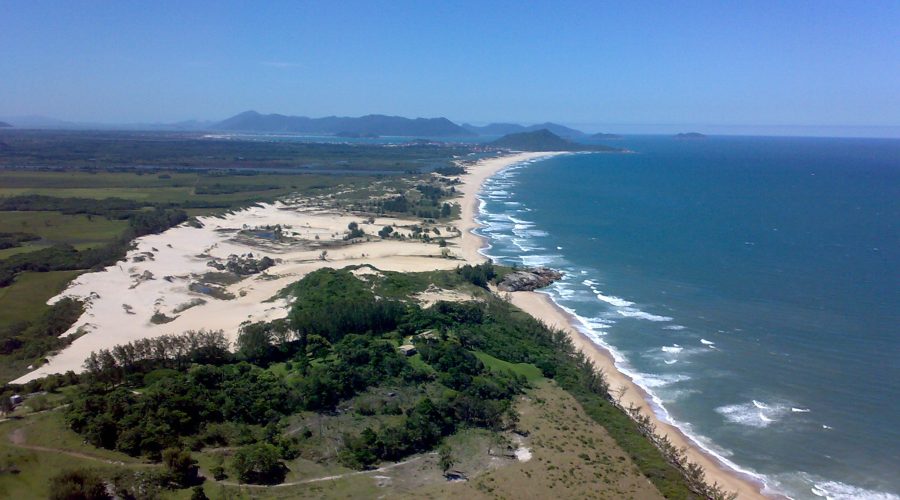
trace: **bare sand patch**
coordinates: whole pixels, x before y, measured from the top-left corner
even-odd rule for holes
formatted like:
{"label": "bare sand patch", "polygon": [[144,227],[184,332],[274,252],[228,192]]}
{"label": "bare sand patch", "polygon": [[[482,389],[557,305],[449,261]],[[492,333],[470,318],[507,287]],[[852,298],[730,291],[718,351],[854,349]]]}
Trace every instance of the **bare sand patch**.
{"label": "bare sand patch", "polygon": [[421,306],[425,308],[429,307],[435,303],[440,301],[457,302],[475,300],[472,295],[453,290],[442,289],[432,284],[424,291],[414,295],[414,297]]}

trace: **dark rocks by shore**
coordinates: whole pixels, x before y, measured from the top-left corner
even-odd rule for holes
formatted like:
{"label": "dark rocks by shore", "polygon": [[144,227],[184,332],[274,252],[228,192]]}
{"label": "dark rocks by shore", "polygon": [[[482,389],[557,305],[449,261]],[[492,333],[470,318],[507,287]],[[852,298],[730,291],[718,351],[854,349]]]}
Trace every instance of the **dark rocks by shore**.
{"label": "dark rocks by shore", "polygon": [[510,292],[521,291],[532,291],[536,289],[545,287],[562,278],[563,274],[561,272],[545,267],[539,267],[531,269],[515,271],[507,275],[499,282],[497,286],[500,291]]}

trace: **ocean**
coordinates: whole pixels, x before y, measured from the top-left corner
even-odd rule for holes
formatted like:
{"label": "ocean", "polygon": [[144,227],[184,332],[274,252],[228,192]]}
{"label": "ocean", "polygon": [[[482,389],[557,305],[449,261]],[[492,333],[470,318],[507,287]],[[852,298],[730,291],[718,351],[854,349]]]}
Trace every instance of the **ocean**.
{"label": "ocean", "polygon": [[578,319],[580,330],[613,353],[618,366],[652,395],[656,414],[680,427],[710,452],[764,481],[768,489],[799,499],[844,498],[900,498],[900,291],[900,140],[807,138],[720,137],[692,140],[647,136],[607,142],[634,152],[626,154],[570,154],[516,165],[491,178],[482,188],[479,220],[486,226],[478,231],[491,245],[483,252],[502,264],[546,265],[565,271],[565,278],[544,291]]}

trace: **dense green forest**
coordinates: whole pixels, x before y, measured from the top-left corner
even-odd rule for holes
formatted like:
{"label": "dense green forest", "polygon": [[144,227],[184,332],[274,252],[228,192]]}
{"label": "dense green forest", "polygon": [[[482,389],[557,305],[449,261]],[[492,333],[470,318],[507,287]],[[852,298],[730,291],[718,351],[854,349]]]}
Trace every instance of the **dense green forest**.
{"label": "dense green forest", "polygon": [[[515,430],[518,418],[511,401],[531,387],[527,377],[510,366],[529,366],[573,394],[592,418],[603,424],[651,481],[669,498],[693,498],[698,490],[714,496],[722,493],[703,484],[702,474],[692,483],[643,434],[643,430],[610,400],[603,377],[573,346],[565,333],[550,329],[491,293],[476,291],[496,273],[490,264],[445,272],[406,274],[384,272],[357,277],[351,268],[317,270],[282,292],[293,297],[288,319],[244,325],[233,351],[221,332],[202,331],[142,340],[95,353],[85,362],[86,373],[31,382],[28,390],[79,382],[64,415],[66,424],[92,445],[160,462],[166,467],[141,487],[183,488],[200,482],[192,454],[226,446],[237,451],[213,467],[214,479],[273,485],[284,480],[288,461],[309,452],[307,443],[315,435],[311,427],[286,428],[292,415],[314,412],[324,416],[352,412],[369,423],[344,435],[336,460],[342,465],[360,470],[436,448],[446,437],[464,429]],[[475,293],[477,301],[441,302],[424,309],[409,298],[434,282]],[[403,399],[362,397],[381,387],[406,393]],[[136,494],[120,482],[120,494],[127,498]]]}

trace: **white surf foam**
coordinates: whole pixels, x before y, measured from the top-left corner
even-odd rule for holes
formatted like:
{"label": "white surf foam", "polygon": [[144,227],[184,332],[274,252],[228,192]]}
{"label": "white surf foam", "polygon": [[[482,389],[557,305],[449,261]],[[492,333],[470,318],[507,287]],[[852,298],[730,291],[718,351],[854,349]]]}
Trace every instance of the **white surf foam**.
{"label": "white surf foam", "polygon": [[900,496],[891,493],[871,490],[835,481],[821,481],[815,483],[810,489],[811,493],[817,496],[830,500],[855,500],[859,499],[876,500],[899,500]]}
{"label": "white surf foam", "polygon": [[642,382],[641,385],[645,387],[656,388],[667,386],[679,382],[690,380],[690,376],[680,374],[654,375],[650,374],[643,374],[636,377]]}
{"label": "white surf foam", "polygon": [[[571,309],[561,304],[551,296],[556,304],[575,318],[574,326],[594,342],[610,353],[617,368],[645,390],[650,399],[650,407],[660,420],[676,426],[701,448],[735,471],[753,477],[767,485],[767,478],[750,469],[742,468],[727,458],[732,453],[716,445],[707,438],[692,431],[690,424],[673,419],[654,390],[644,384],[644,378],[631,368],[627,360],[616,348],[605,342],[602,337],[614,321],[604,318],[584,318]],[[617,311],[621,316],[659,322],[672,321],[669,317],[650,314],[636,309]],[[510,178],[517,175],[516,171],[540,159],[522,162],[509,167],[493,177]],[[555,256],[532,256],[530,259],[522,258],[523,263],[534,262],[538,265],[552,261]],[[485,217],[487,203],[479,195],[479,217]],[[489,258],[495,258],[486,252],[492,247],[489,245],[478,252]],[[663,328],[670,330],[681,330],[685,328],[680,325],[669,325]],[[578,273],[582,276],[589,275],[590,271],[581,269]],[[519,212],[531,212],[529,208],[522,206]],[[496,238],[501,235],[490,235],[489,237]],[[599,284],[592,281],[588,286]],[[510,224],[505,230],[512,229]],[[676,392],[670,389],[667,393]]]}
{"label": "white surf foam", "polygon": [[664,352],[672,354],[676,354],[682,352],[683,348],[677,344],[672,345],[674,346],[664,346],[660,349]]}
{"label": "white surf foam", "polygon": [[596,296],[599,300],[607,303],[612,305],[616,307],[626,307],[634,305],[634,303],[618,297],[609,295],[605,295],[601,293],[595,291]]}
{"label": "white surf foam", "polygon": [[781,405],[771,405],[755,400],[748,403],[722,406],[714,410],[720,414],[729,422],[756,428],[763,428],[767,427],[771,424],[777,422],[787,413],[788,407]]}
{"label": "white surf foam", "polygon": [[805,409],[792,407],[791,410],[792,412],[799,413],[807,413],[811,411],[810,409]]}
{"label": "white surf foam", "polygon": [[711,347],[714,346],[715,342],[700,338],[700,342],[703,344]]}
{"label": "white surf foam", "polygon": [[633,308],[628,307],[615,311],[619,314],[624,317],[640,319],[656,322],[663,322],[672,321],[673,318],[665,316],[656,315]]}
{"label": "white surf foam", "polygon": [[557,255],[521,255],[520,260],[522,261],[523,265],[531,267],[547,266],[558,259],[561,256]]}

